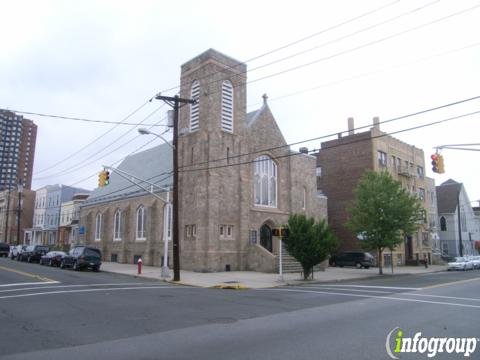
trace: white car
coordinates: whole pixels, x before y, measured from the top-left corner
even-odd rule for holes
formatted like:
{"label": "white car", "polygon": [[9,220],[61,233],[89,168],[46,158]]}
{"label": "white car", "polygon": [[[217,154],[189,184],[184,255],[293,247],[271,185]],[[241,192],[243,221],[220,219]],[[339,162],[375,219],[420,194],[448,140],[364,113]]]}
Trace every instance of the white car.
{"label": "white car", "polygon": [[473,262],[464,257],[456,257],[454,262],[449,262],[448,265],[447,269],[448,271],[453,270],[469,270],[473,269]]}
{"label": "white car", "polygon": [[470,256],[468,257],[469,261],[473,263],[473,268],[476,269],[480,269],[480,256]]}

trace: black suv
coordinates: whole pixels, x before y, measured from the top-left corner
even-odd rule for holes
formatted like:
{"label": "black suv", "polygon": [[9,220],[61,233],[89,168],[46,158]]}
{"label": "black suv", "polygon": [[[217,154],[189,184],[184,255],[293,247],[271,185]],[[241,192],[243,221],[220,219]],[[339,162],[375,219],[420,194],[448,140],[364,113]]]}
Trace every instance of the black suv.
{"label": "black suv", "polygon": [[0,257],[3,256],[8,257],[10,250],[10,246],[8,244],[4,243],[0,243]]}
{"label": "black suv", "polygon": [[50,251],[48,246],[42,245],[28,245],[23,252],[19,253],[18,258],[21,261],[33,262],[34,261],[39,262],[40,258],[48,252]]}
{"label": "black suv", "polygon": [[337,255],[332,257],[329,262],[331,266],[337,266],[341,267],[346,266],[354,266],[358,268],[364,268],[368,269],[370,266],[374,266],[374,257],[370,253],[366,252],[360,252],[350,251],[348,252],[342,252]]}
{"label": "black suv", "polygon": [[94,271],[99,271],[101,264],[101,253],[99,249],[93,247],[85,246],[76,246],[71,249],[68,255],[64,256],[60,263],[60,268],[72,267],[73,270],[80,270],[86,268],[90,268]]}

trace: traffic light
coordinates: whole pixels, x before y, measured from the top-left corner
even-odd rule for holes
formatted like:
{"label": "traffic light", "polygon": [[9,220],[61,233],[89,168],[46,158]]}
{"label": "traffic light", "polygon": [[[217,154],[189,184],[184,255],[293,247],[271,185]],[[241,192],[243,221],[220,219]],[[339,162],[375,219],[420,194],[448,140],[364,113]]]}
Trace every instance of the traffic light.
{"label": "traffic light", "polygon": [[109,185],[109,181],[110,177],[109,179],[110,172],[108,170],[104,170],[105,175],[105,179],[104,183],[105,187],[107,185]]}
{"label": "traffic light", "polygon": [[436,173],[439,173],[439,154],[436,153],[431,155],[432,163],[431,161],[432,167],[432,171]]}
{"label": "traffic light", "polygon": [[289,229],[287,228],[279,227],[281,228],[276,228],[272,229],[272,236],[281,237],[288,237],[289,235]]}
{"label": "traffic light", "polygon": [[103,170],[99,173],[98,178],[98,186],[100,187],[104,187],[106,183],[106,172],[107,171]]}
{"label": "traffic light", "polygon": [[440,154],[438,154],[437,159],[437,172],[441,174],[445,172],[444,167],[444,159],[442,155]]}

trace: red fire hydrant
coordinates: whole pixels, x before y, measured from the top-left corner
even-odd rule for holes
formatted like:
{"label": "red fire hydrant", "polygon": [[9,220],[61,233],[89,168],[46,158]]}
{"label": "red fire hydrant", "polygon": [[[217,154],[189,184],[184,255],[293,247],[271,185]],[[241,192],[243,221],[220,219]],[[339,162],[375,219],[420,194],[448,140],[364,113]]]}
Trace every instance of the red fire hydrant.
{"label": "red fire hydrant", "polygon": [[137,262],[137,273],[140,275],[142,271],[142,260],[140,257]]}

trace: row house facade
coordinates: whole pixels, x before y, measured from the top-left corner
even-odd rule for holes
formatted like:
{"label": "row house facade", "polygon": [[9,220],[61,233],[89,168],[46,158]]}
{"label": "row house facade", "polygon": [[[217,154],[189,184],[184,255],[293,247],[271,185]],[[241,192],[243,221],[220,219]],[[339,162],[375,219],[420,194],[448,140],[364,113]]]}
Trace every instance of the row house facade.
{"label": "row house facade", "polygon": [[[390,265],[393,260],[393,265],[418,264],[425,256],[432,262],[432,239],[436,230],[432,226],[435,222],[434,210],[429,210],[431,198],[427,200],[427,193],[433,193],[432,180],[425,177],[425,163],[423,150],[403,142],[381,131],[378,118],[374,118],[372,127],[369,131],[354,133],[354,118],[348,118],[348,133],[344,136],[341,132],[336,139],[321,143],[321,148],[317,155],[317,186],[328,198],[328,213],[329,223],[341,242],[341,250],[362,250],[361,241],[345,225],[348,220],[348,214],[347,209],[354,196],[353,191],[366,170],[381,171],[388,171],[394,179],[399,181],[409,192],[418,196],[425,210],[424,220],[420,221],[418,231],[407,236],[404,243],[399,246],[391,253],[385,253],[382,260],[385,265]],[[432,220],[427,220],[429,212]]]}
{"label": "row house facade", "polygon": [[76,193],[89,194],[88,190],[57,184],[55,185],[48,185],[37,190],[35,198],[32,223],[32,227],[25,230],[25,244],[31,244],[58,245],[58,233],[60,222],[61,207],[62,203],[71,200]]}
{"label": "row house facade", "polygon": [[[285,224],[292,213],[302,213],[319,219],[326,217],[326,197],[317,195],[315,174],[316,160],[314,156],[290,150],[269,108],[266,94],[260,109],[246,113],[246,65],[211,49],[182,65],[180,96],[197,100],[195,104],[182,107],[179,113],[180,136],[178,142],[179,184],[179,211],[181,262],[181,269],[198,271],[250,270],[274,272],[278,265],[279,239],[273,237],[271,229]],[[110,185],[94,191],[81,208],[81,226],[85,227],[84,242],[102,248],[105,259],[131,263],[141,256],[145,264],[161,265],[164,243],[170,236],[168,191],[165,187],[171,185],[172,153],[170,146],[162,145],[127,158],[119,167],[126,172],[154,183],[161,188],[153,187],[153,195],[132,184],[125,184],[114,172],[110,178]]]}

